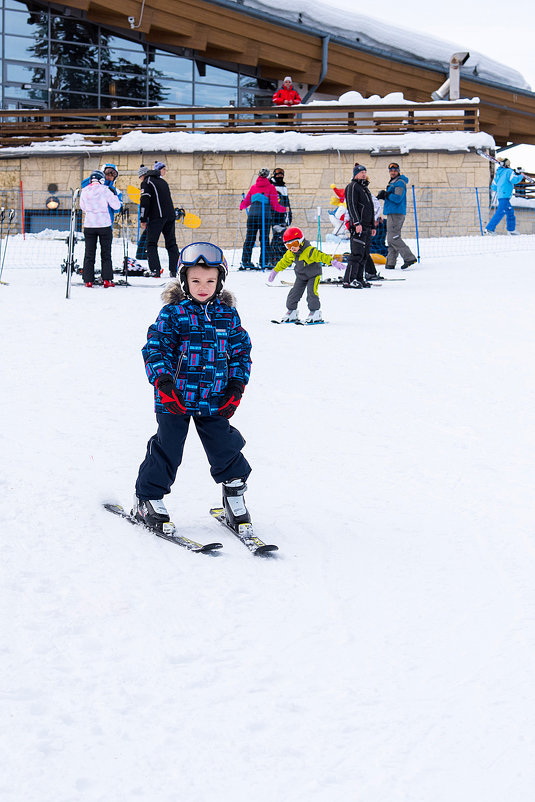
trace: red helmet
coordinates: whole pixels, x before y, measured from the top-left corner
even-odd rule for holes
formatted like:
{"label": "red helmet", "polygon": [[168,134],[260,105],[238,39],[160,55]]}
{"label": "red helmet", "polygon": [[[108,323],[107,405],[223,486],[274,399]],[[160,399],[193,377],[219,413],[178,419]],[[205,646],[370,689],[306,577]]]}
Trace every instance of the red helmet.
{"label": "red helmet", "polygon": [[296,227],[290,227],[285,230],[283,237],[283,242],[286,243],[298,240],[301,242],[304,238],[303,232],[300,228]]}

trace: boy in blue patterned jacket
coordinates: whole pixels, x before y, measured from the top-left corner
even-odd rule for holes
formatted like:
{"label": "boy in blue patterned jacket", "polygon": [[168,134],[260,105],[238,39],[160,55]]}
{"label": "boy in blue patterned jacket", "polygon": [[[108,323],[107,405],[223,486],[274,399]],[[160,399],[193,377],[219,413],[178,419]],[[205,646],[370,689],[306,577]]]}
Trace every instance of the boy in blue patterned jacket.
{"label": "boy in blue patterned jacket", "polygon": [[223,503],[229,524],[235,527],[250,520],[243,495],[251,468],[241,451],[246,442],[238,430],[229,424],[229,420],[236,411],[249,378],[251,342],[247,333],[242,327],[232,294],[223,289],[228,270],[222,249],[210,243],[192,243],[182,250],[178,265],[178,279],[167,286],[162,297],[166,303],[148,332],[147,342],[142,350],[148,379],[155,389],[155,410],[159,430],[148,442],[146,455],[138,474],[132,514],[147,525],[161,529],[170,518],[162,499],[170,491],[180,464],[191,418],[194,423],[206,453],[214,480],[223,485]]}

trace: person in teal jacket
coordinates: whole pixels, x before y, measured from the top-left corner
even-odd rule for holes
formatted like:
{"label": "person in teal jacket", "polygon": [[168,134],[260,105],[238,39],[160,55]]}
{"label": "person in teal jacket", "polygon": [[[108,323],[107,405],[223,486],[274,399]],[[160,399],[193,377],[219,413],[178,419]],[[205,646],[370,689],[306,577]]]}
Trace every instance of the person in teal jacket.
{"label": "person in teal jacket", "polygon": [[377,193],[377,198],[384,201],[383,214],[387,219],[387,237],[388,253],[385,268],[390,269],[395,268],[398,255],[402,256],[403,262],[400,268],[404,269],[416,263],[417,259],[401,237],[401,230],[405,219],[407,204],[407,190],[408,178],[401,174],[399,164],[394,162],[388,165],[390,179],[386,189]]}
{"label": "person in teal jacket", "polygon": [[524,177],[521,168],[511,169],[509,159],[504,159],[502,164],[497,170],[493,181],[490,188],[496,192],[498,203],[496,211],[488,223],[485,230],[485,234],[495,234],[496,227],[505,215],[506,219],[506,226],[508,234],[513,235],[518,233],[515,231],[516,225],[516,220],[513,208],[509,199],[513,196],[515,186],[522,181]]}

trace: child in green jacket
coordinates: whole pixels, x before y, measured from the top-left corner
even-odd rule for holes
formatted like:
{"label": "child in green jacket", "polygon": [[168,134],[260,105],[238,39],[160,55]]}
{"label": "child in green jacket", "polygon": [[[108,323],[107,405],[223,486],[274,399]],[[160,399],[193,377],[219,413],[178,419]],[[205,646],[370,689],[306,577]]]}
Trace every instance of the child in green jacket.
{"label": "child in green jacket", "polygon": [[340,262],[338,256],[326,254],[313,247],[304,237],[303,232],[298,227],[290,227],[284,232],[283,241],[287,249],[286,253],[271,272],[268,281],[273,281],[277,273],[293,265],[295,273],[295,282],[288,295],[286,303],[287,310],[281,322],[286,323],[298,322],[297,309],[298,303],[306,289],[309,314],[306,320],[306,324],[315,324],[324,323],[321,312],[318,288],[322,273],[322,263],[332,265],[339,270],[343,270],[345,266]]}

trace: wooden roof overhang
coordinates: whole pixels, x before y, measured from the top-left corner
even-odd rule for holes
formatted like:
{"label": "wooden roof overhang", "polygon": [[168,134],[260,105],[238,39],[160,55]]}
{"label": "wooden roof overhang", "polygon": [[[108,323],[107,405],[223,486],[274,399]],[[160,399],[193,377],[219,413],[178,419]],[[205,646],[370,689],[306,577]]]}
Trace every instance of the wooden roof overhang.
{"label": "wooden roof overhang", "polygon": [[[280,79],[283,74],[291,74],[295,81],[314,85],[319,81],[322,70],[323,33],[275,16],[275,12],[270,16],[227,0],[119,0],[112,4],[107,0],[54,0],[54,5],[80,10],[88,20],[130,34],[136,34],[149,43],[179,52],[184,49],[210,61],[238,64],[260,70],[260,76],[270,79]],[[407,100],[429,101],[431,95],[443,82],[447,76],[443,65],[389,53],[386,44],[383,51],[373,50],[333,35],[329,41],[327,71],[319,89],[323,93],[338,95],[353,88],[365,96],[401,91]],[[480,128],[493,136],[500,147],[510,142],[535,144],[535,94],[530,92],[461,76],[461,96],[480,98]],[[281,47],[282,38],[291,35],[291,47]],[[127,17],[134,17],[136,27],[132,29]]]}

